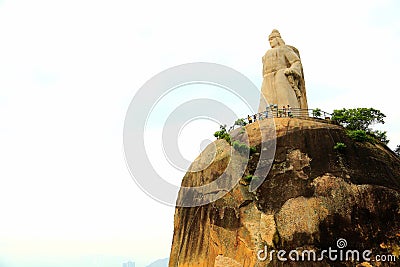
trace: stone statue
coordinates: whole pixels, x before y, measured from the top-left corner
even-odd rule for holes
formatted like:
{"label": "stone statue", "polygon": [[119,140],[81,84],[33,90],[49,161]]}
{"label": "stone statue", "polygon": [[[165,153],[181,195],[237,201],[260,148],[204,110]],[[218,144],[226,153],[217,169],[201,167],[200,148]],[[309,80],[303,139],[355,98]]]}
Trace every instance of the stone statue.
{"label": "stone statue", "polygon": [[[278,30],[274,29],[269,36],[269,40],[271,49],[266,52],[262,59],[263,65],[263,80],[261,92],[269,105],[277,105],[278,108],[289,105],[292,108],[308,109],[305,87],[304,76],[301,62],[298,50],[294,47],[285,44]],[[262,98],[259,108],[261,112],[266,109],[266,103]]]}

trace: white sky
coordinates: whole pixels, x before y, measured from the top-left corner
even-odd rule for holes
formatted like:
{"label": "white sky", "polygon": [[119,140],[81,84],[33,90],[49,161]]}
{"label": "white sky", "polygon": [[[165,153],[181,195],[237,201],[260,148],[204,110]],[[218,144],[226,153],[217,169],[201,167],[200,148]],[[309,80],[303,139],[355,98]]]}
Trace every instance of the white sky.
{"label": "white sky", "polygon": [[[124,261],[133,260],[141,267],[157,259],[169,256],[173,225],[173,209],[148,198],[133,182],[125,165],[122,143],[122,132],[125,113],[134,94],[151,77],[167,68],[184,63],[200,61],[224,64],[237,70],[249,77],[258,87],[261,83],[261,58],[268,48],[267,36],[273,28],[279,29],[286,43],[296,46],[300,51],[304,68],[309,105],[329,112],[336,108],[371,107],[379,109],[387,115],[386,124],[378,128],[388,131],[391,149],[400,143],[400,113],[398,109],[400,54],[400,4],[397,0],[331,1],[131,1],[50,0],[24,1],[0,0],[0,267],[14,267],[121,266]],[[198,151],[199,145],[190,144]]]}

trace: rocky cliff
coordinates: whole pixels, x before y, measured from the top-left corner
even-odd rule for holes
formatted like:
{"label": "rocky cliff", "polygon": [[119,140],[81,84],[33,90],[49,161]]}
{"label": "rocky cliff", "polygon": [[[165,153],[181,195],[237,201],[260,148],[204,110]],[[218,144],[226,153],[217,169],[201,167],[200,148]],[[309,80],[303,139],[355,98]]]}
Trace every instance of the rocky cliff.
{"label": "rocky cliff", "polygon": [[[359,143],[350,139],[343,128],[331,124],[299,119],[280,118],[275,120],[276,128],[276,153],[270,170],[266,167],[265,180],[253,193],[249,188],[249,181],[243,179],[225,196],[212,203],[197,207],[176,207],[174,222],[174,232],[169,267],[256,266],[357,266],[399,266],[400,259],[394,262],[375,262],[377,255],[399,255],[400,242],[400,161],[384,144]],[[211,182],[224,172],[230,157],[230,145],[224,141],[218,140],[202,153],[193,164],[199,164],[215,151],[216,155],[213,161],[206,169],[196,172],[188,172],[183,179],[182,186],[197,186]],[[363,251],[370,250],[371,263],[364,262],[363,258],[350,257],[346,260],[338,261],[323,253],[330,248]],[[269,257],[272,250],[296,251],[300,253],[307,251],[314,251],[318,259],[309,261],[293,260],[282,261],[276,253]],[[257,133],[268,121],[262,121],[245,126],[251,143],[260,152],[263,140]],[[254,170],[259,162],[259,152],[251,155],[244,175],[254,174]],[[345,143],[346,148],[339,152],[333,148],[337,142]],[[243,130],[237,129],[230,134],[235,137],[242,134]],[[346,243],[339,248],[338,239]],[[266,250],[270,253],[258,253]]]}

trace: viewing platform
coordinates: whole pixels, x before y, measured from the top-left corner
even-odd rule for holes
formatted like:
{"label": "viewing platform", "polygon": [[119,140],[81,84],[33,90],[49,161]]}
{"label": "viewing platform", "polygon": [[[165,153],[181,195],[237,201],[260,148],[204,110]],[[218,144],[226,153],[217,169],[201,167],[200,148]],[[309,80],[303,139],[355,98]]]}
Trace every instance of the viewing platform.
{"label": "viewing platform", "polygon": [[301,119],[312,120],[320,122],[331,123],[331,118],[332,114],[318,109],[311,109],[289,108],[291,109],[283,108],[280,109],[271,107],[264,111],[255,114],[249,115],[245,118],[240,118],[229,128],[228,132],[229,132],[239,127],[258,121],[266,119],[281,118],[296,118]]}

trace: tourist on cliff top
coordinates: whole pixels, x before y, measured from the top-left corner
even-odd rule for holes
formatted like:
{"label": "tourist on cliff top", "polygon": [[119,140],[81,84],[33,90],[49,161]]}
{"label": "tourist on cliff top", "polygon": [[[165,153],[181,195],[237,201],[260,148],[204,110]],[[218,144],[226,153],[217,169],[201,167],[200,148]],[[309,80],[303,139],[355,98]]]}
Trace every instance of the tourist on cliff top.
{"label": "tourist on cliff top", "polygon": [[252,119],[250,115],[247,116],[249,124],[252,123]]}

